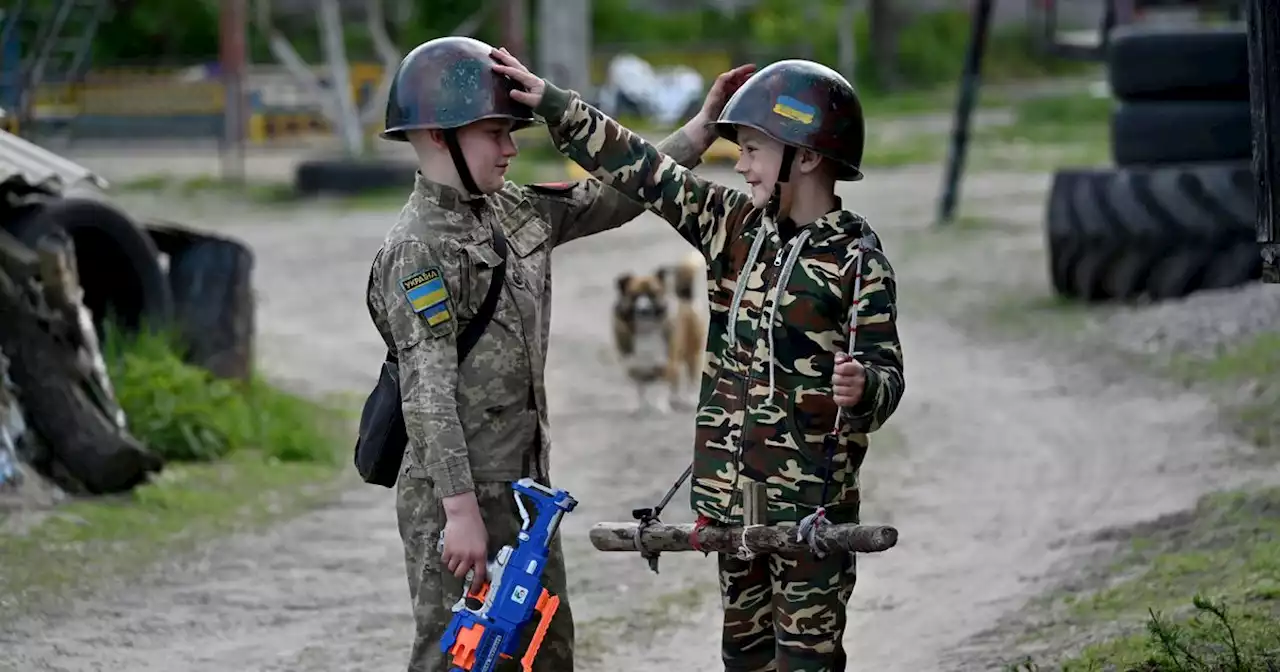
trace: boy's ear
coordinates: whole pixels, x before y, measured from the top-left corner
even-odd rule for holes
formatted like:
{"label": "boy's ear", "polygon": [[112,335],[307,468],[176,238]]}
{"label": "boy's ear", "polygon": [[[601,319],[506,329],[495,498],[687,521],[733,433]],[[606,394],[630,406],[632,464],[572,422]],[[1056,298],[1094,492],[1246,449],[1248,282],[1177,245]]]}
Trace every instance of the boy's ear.
{"label": "boy's ear", "polygon": [[797,167],[803,172],[808,173],[817,171],[822,166],[824,157],[810,149],[804,149],[797,153]]}

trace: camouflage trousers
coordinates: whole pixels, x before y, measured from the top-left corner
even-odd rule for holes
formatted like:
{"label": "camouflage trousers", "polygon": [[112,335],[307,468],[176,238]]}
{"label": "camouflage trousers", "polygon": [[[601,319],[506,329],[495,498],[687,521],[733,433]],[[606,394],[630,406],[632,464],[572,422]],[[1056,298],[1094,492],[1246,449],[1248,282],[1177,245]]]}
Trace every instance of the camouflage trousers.
{"label": "camouflage trousers", "polygon": [[841,642],[847,621],[846,608],[856,583],[856,563],[854,554],[845,553],[823,557],[807,556],[798,559],[769,555],[743,560],[733,555],[717,554],[723,610],[722,657],[727,672],[836,672],[845,670],[846,655]]}
{"label": "camouflage trousers", "polygon": [[[440,651],[440,641],[453,614],[451,608],[464,593],[463,582],[451,574],[441,560],[436,545],[445,522],[443,507],[435,498],[431,485],[427,480],[408,478],[402,472],[397,488],[397,514],[400,533],[404,546],[410,596],[416,625],[416,632],[408,667],[408,672],[446,672],[449,668],[445,654]],[[544,587],[561,600],[534,663],[534,672],[572,672],[574,628],[567,592],[564,559],[559,533],[553,539],[542,578]],[[475,484],[480,510],[487,529],[490,560],[501,546],[517,544],[516,536],[522,524],[510,482],[483,482]],[[498,670],[519,670],[519,661],[535,629],[538,616],[536,612],[522,634],[522,643],[514,658],[499,665]]]}

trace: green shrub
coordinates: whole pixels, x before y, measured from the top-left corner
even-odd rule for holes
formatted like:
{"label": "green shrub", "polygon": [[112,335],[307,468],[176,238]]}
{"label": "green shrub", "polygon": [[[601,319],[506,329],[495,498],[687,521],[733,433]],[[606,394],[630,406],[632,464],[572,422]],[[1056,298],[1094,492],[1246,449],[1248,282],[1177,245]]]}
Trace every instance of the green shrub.
{"label": "green shrub", "polygon": [[1144,672],[1190,672],[1198,670],[1210,670],[1226,672],[1243,672],[1280,670],[1280,621],[1267,615],[1253,613],[1229,614],[1225,605],[1197,595],[1193,600],[1197,614],[1184,624],[1166,622],[1152,612],[1148,627],[1153,655],[1140,670]]}
{"label": "green shrub", "polygon": [[113,386],[133,435],[168,461],[211,461],[247,447],[261,451],[267,457],[285,461],[333,461],[335,452],[329,409],[278,389],[256,377],[246,384],[218,378],[204,369],[185,363],[173,336],[146,330],[125,338],[118,329],[110,328],[103,348]]}

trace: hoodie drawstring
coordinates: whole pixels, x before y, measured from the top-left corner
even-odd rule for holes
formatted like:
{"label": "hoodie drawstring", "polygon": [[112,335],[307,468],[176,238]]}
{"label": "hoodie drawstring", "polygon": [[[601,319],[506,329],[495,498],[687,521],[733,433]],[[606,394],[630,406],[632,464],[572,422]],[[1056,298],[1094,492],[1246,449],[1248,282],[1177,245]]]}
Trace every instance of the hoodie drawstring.
{"label": "hoodie drawstring", "polygon": [[757,232],[756,237],[750,249],[735,289],[729,313],[728,332],[728,342],[731,347],[736,346],[736,330],[737,316],[745,290],[765,239],[768,235],[762,226]]}
{"label": "hoodie drawstring", "polygon": [[768,345],[767,356],[769,364],[769,399],[772,403],[775,390],[775,361],[774,320],[784,292],[799,255],[810,234],[810,229],[804,229],[798,236],[791,241],[791,247],[775,286],[773,303],[769,306],[766,324]]}

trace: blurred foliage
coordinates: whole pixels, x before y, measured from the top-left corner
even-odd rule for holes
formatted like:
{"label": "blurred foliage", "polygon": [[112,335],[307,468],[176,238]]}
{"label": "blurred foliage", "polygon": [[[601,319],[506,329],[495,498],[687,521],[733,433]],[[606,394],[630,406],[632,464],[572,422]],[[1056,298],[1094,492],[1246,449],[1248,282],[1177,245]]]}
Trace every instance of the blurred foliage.
{"label": "blurred foliage", "polygon": [[[840,19],[843,0],[813,0],[818,6],[806,10],[795,0],[761,0],[750,10],[731,17],[709,8],[664,13],[638,10],[636,0],[592,0],[593,41],[601,60],[626,49],[659,66],[683,61],[709,77],[717,73],[730,54],[760,63],[788,57],[809,56],[834,66],[838,61],[838,37],[834,28],[815,32],[813,25],[835,26]],[[102,27],[94,49],[97,66],[124,65],[175,65],[214,61],[218,53],[218,0],[131,0],[128,11],[120,11]],[[921,88],[955,81],[961,70],[970,23],[967,9],[913,14],[905,21],[898,38],[896,69],[902,84]],[[994,30],[987,50],[987,80],[1057,74],[1080,69],[1078,65],[1039,55],[1032,48],[1025,27],[1018,25]],[[474,0],[417,0],[408,22],[390,21],[389,30],[401,49],[452,32],[480,4]],[[310,62],[321,61],[318,31],[313,15],[280,19],[297,51]],[[859,66],[858,85],[865,90],[883,89],[871,58],[868,16],[860,12],[855,27]],[[375,57],[366,28],[358,23],[347,31],[348,54],[354,59]],[[251,26],[249,33],[250,56],[255,62],[274,63],[261,33]],[[501,21],[484,20],[475,37],[500,43]],[[529,46],[536,41],[536,3],[552,0],[529,0]],[[603,62],[592,67],[598,79],[603,73]]]}

